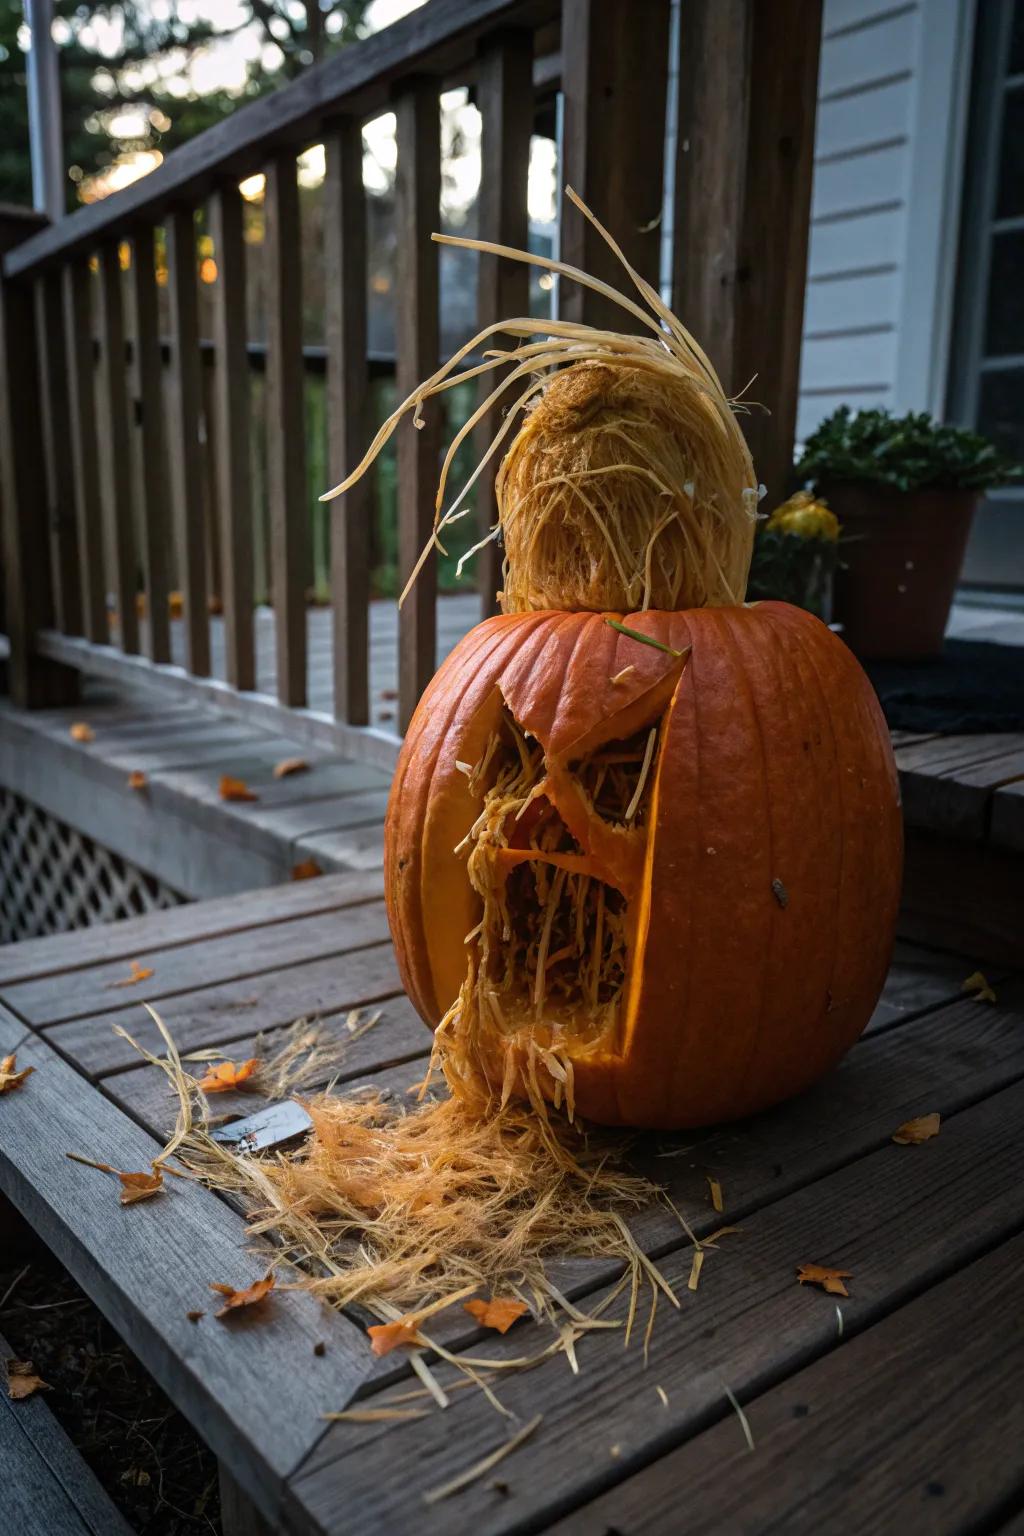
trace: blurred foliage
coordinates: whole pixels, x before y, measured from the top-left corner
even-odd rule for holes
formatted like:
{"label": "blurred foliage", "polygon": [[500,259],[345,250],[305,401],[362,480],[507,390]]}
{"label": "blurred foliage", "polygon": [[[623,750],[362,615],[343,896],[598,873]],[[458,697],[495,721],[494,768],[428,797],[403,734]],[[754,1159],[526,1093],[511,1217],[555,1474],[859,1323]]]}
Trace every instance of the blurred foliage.
{"label": "blurred foliage", "polygon": [[826,620],[830,617],[831,580],[836,567],[840,526],[836,516],[822,499],[805,491],[797,493],[775,509],[767,521],[759,525],[755,541],[747,594],[749,601],[772,599],[788,602],[805,609]]}

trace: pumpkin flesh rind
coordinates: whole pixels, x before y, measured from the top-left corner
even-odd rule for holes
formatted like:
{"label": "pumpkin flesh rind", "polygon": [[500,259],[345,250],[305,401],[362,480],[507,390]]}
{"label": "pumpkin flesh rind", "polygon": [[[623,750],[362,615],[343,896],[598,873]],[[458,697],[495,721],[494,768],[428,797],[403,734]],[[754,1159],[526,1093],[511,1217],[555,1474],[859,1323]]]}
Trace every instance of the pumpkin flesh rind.
{"label": "pumpkin flesh rind", "polygon": [[898,787],[887,730],[867,679],[843,644],[813,617],[779,603],[627,616],[623,622],[689,654],[684,662],[613,630],[598,614],[538,614],[491,619],[464,639],[441,668],[409,728],[389,809],[386,836],[386,893],[403,981],[422,1017],[435,1026],[467,975],[465,936],[479,919],[480,901],[468,883],[464,853],[454,854],[481,809],[456,761],[475,762],[504,700],[517,722],[545,746],[549,766],[567,765],[587,737],[616,738],[618,722],[644,714],[643,697],[658,698],[663,717],[637,889],[628,891],[632,948],[616,1038],[571,1048],[577,1107],[602,1122],[662,1126],[698,1125],[748,1114],[805,1087],[842,1055],[867,1023],[881,989],[891,948],[900,881],[901,839]]}

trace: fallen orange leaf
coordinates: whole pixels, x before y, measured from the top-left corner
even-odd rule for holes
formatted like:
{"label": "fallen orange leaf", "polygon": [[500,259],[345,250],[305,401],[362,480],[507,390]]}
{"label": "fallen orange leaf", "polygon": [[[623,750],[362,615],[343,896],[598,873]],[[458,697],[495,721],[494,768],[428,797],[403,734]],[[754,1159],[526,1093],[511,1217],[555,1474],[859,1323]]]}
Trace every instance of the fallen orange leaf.
{"label": "fallen orange leaf", "polygon": [[126,977],[108,984],[112,987],[119,988],[133,986],[152,977],[154,973],[153,968],[141,966],[138,961],[133,960],[130,964],[130,974]]}
{"label": "fallen orange leaf", "polygon": [[291,873],[291,881],[303,880],[320,876],[324,872],[315,859],[309,858],[293,866]]}
{"label": "fallen orange leaf", "polygon": [[798,1283],[819,1285],[830,1294],[848,1297],[849,1293],[842,1281],[852,1278],[852,1272],[820,1266],[815,1264],[800,1264],[797,1270]]}
{"label": "fallen orange leaf", "polygon": [[276,764],[273,770],[273,775],[277,779],[308,771],[310,766],[306,760],[300,757],[295,757],[282,760]]}
{"label": "fallen orange leaf", "polygon": [[238,1065],[232,1061],[225,1061],[208,1069],[205,1075],[198,1083],[198,1087],[206,1093],[227,1092],[241,1087],[253,1076],[262,1064],[260,1058],[251,1058]]}
{"label": "fallen orange leaf", "polygon": [[989,1002],[994,1004],[997,1000],[996,994],[983,973],[976,971],[969,976],[962,984],[961,990],[965,992],[974,992],[975,1000]]}
{"label": "fallen orange leaf", "polygon": [[366,1330],[370,1337],[372,1351],[375,1356],[384,1357],[398,1347],[412,1345],[419,1341],[418,1325],[402,1320],[390,1323],[370,1326]]}
{"label": "fallen orange leaf", "polygon": [[715,1177],[711,1175],[706,1175],[706,1181],[709,1187],[711,1199],[714,1210],[718,1213],[722,1213],[724,1208],[722,1187],[720,1181]]}
{"label": "fallen orange leaf", "polygon": [[271,1272],[262,1279],[243,1289],[237,1289],[224,1283],[210,1283],[210,1289],[226,1298],[223,1306],[214,1314],[218,1318],[224,1318],[235,1310],[261,1303],[275,1287],[275,1275]]}
{"label": "fallen orange leaf", "polygon": [[69,734],[72,740],[81,743],[89,743],[95,740],[95,734],[92,728],[86,722],[74,722],[69,729]]}
{"label": "fallen orange leaf", "polygon": [[464,1303],[464,1309],[483,1326],[505,1334],[515,1321],[527,1311],[526,1303],[509,1298],[492,1297],[489,1301],[474,1298]]}
{"label": "fallen orange leaf", "polygon": [[7,1392],[10,1399],[21,1400],[29,1397],[39,1390],[50,1390],[49,1384],[42,1380],[34,1371],[32,1362],[13,1359],[6,1359]]}
{"label": "fallen orange leaf", "polygon": [[151,1172],[127,1172],[117,1171],[117,1176],[122,1186],[120,1201],[121,1205],[130,1205],[147,1199],[161,1191],[163,1187],[163,1171],[154,1163]]}
{"label": "fallen orange leaf", "polygon": [[901,1125],[892,1135],[891,1140],[900,1145],[908,1145],[919,1144],[939,1134],[941,1116],[937,1111],[912,1119]]}
{"label": "fallen orange leaf", "polygon": [[6,1093],[20,1086],[35,1069],[33,1066],[28,1066],[20,1071],[16,1070],[16,1054],[11,1054],[0,1060],[0,1094]]}
{"label": "fallen orange leaf", "polygon": [[138,770],[134,770],[129,773],[127,781],[127,785],[129,789],[137,791],[146,788],[148,781],[145,773]]}
{"label": "fallen orange leaf", "polygon": [[251,802],[258,801],[259,796],[247,786],[243,780],[224,774],[220,779],[219,786],[219,793],[222,800],[230,802]]}

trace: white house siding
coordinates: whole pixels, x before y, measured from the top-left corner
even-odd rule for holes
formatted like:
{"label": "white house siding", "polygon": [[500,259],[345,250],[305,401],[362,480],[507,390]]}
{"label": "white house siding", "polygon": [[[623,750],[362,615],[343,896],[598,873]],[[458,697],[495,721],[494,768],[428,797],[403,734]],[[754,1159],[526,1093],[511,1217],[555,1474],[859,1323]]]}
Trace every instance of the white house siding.
{"label": "white house siding", "polygon": [[801,441],[837,405],[941,410],[953,272],[966,73],[964,55],[971,0],[922,0],[886,5],[877,0],[825,0],[798,426]]}

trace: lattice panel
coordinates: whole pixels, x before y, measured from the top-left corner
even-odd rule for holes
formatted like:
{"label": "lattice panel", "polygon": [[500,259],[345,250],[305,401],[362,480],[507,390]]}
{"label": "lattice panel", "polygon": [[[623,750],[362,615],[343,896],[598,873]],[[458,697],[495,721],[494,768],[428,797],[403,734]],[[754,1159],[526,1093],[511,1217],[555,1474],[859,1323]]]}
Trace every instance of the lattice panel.
{"label": "lattice panel", "polygon": [[55,933],[174,906],[186,900],[184,896],[20,796],[0,786],[0,943]]}

